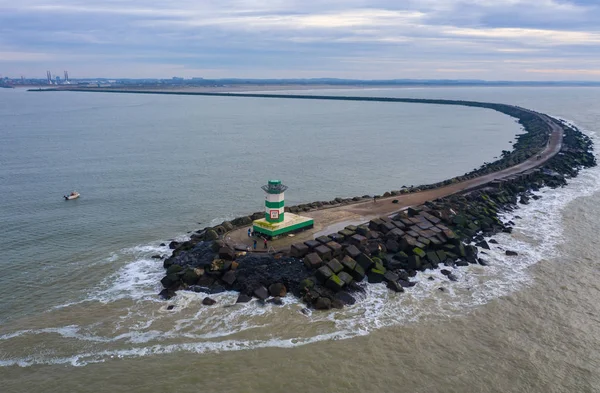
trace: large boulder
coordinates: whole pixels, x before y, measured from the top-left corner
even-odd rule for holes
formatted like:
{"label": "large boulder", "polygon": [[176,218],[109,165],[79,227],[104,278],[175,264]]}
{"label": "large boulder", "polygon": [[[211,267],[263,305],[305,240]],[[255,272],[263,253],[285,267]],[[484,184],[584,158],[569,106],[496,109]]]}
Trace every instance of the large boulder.
{"label": "large boulder", "polygon": [[339,301],[344,305],[352,305],[356,303],[356,299],[349,293],[345,291],[339,291],[334,295],[334,299]]}
{"label": "large boulder", "polygon": [[269,296],[268,290],[263,286],[260,286],[253,291],[254,297],[255,295],[258,299],[263,300],[267,299]]}
{"label": "large boulder", "polygon": [[395,281],[388,281],[387,284],[387,288],[393,291],[394,292],[401,293],[399,292],[404,292],[404,288],[403,287],[399,282]]}
{"label": "large boulder", "polygon": [[352,245],[349,245],[345,250],[345,254],[351,258],[356,259],[361,253],[361,252],[356,246]]}
{"label": "large boulder", "polygon": [[340,279],[337,275],[333,274],[327,281],[325,285],[328,288],[335,292],[339,291],[340,290],[344,287],[346,283]]}
{"label": "large boulder", "polygon": [[205,239],[210,241],[213,240],[217,240],[219,237],[218,233],[214,230],[212,229],[210,229],[206,231],[205,235]]}
{"label": "large boulder", "polygon": [[221,280],[227,284],[231,286],[235,282],[236,278],[236,274],[235,271],[231,270],[229,270],[222,276]]}
{"label": "large boulder", "polygon": [[216,302],[215,300],[209,297],[205,297],[202,301],[203,306],[204,305],[211,306],[215,304]]}
{"label": "large boulder", "polygon": [[365,275],[365,271],[362,267],[362,266],[357,263],[353,271],[349,272],[355,281],[359,282],[363,280],[366,274]]}
{"label": "large boulder", "polygon": [[326,243],[326,246],[332,250],[332,255],[333,257],[337,257],[341,255],[343,250],[342,246],[338,243],[334,241],[329,241],[331,242]]}
{"label": "large boulder", "polygon": [[269,292],[272,297],[285,297],[287,293],[287,289],[284,284],[280,283],[276,283],[269,286]]}
{"label": "large boulder", "polygon": [[348,273],[344,271],[343,271],[339,273],[338,272],[338,276],[344,283],[344,285],[347,285],[351,284],[353,280],[352,276]]}
{"label": "large boulder", "polygon": [[330,268],[332,272],[336,274],[340,273],[343,269],[344,268],[342,264],[336,259],[333,259],[327,263],[326,266]]}
{"label": "large boulder", "polygon": [[323,283],[325,282],[334,274],[329,267],[325,266],[322,266],[316,271],[315,276],[319,281]]}
{"label": "large boulder", "polygon": [[385,273],[384,271],[376,269],[371,269],[367,275],[369,284],[370,283],[379,283],[383,282]]}
{"label": "large boulder", "polygon": [[332,257],[332,250],[328,247],[324,245],[322,245],[315,248],[315,252],[318,254],[321,259],[327,261],[331,259]]}
{"label": "large boulder", "polygon": [[302,243],[291,244],[293,245],[290,248],[290,255],[293,257],[297,258],[301,258],[305,257],[308,253],[309,252],[309,248],[306,244]]}
{"label": "large boulder", "polygon": [[318,254],[313,252],[305,256],[304,261],[304,263],[307,268],[313,269],[317,269],[323,265],[323,261]]}
{"label": "large boulder", "polygon": [[236,303],[246,303],[252,300],[252,297],[249,296],[245,294],[241,293],[240,293],[236,301]]}
{"label": "large boulder", "polygon": [[200,276],[198,273],[198,270],[194,269],[188,269],[190,268],[186,269],[181,277],[182,281],[186,284],[189,285],[195,285],[198,280]]}
{"label": "large boulder", "polygon": [[356,262],[366,271],[369,270],[374,263],[372,259],[370,257],[363,253],[362,253],[356,258]]}
{"label": "large boulder", "polygon": [[250,217],[246,216],[242,217],[239,217],[231,221],[231,222],[235,227],[239,227],[251,225],[252,224],[252,220]]}
{"label": "large boulder", "polygon": [[323,297],[319,297],[314,304],[315,309],[320,310],[326,310],[331,309],[331,301],[329,298]]}
{"label": "large boulder", "polygon": [[219,253],[218,254],[220,259],[222,259],[232,261],[235,259],[235,251],[232,249],[228,247],[223,247],[219,249]]}
{"label": "large boulder", "polygon": [[341,263],[343,266],[344,270],[348,272],[352,272],[355,268],[357,263],[356,262],[354,259],[349,256],[345,256],[342,260]]}

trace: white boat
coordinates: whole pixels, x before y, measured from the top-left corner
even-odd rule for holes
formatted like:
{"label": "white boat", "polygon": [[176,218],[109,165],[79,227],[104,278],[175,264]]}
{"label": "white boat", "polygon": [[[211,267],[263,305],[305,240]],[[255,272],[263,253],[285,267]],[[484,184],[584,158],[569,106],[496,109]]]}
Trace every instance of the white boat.
{"label": "white boat", "polygon": [[72,191],[68,196],[64,196],[65,200],[71,200],[79,198],[80,194],[76,191]]}

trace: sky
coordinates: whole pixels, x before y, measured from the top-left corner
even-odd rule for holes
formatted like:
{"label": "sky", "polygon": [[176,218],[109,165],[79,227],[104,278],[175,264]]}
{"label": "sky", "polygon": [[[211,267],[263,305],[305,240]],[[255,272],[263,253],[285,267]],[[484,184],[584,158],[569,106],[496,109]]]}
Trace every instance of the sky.
{"label": "sky", "polygon": [[59,76],[66,69],[72,78],[102,77],[117,78],[160,78],[183,77],[226,78],[320,78],[381,79],[467,79],[531,81],[581,80],[600,81],[600,0],[327,0],[321,1],[295,0],[0,0],[0,75],[14,77],[45,78],[46,69]]}

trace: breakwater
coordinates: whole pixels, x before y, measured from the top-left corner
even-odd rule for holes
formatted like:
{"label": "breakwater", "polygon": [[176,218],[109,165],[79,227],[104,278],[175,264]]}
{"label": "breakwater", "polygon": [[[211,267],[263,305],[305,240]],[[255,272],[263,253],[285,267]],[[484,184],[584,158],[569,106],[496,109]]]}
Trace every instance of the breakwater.
{"label": "breakwater", "polygon": [[[354,304],[367,284],[385,283],[390,290],[401,293],[415,284],[410,279],[420,271],[441,268],[449,282],[456,280],[452,270],[470,264],[486,265],[485,252],[495,241],[492,236],[500,232],[511,232],[512,222],[502,222],[502,214],[538,198],[533,192],[543,187],[561,187],[582,168],[596,166],[591,140],[576,128],[529,110],[507,105],[468,102],[476,106],[507,112],[518,119],[525,131],[518,139],[513,152],[503,152],[502,158],[464,175],[440,183],[391,191],[383,195],[391,204],[399,202],[394,197],[461,183],[509,168],[517,168],[524,160],[540,159],[534,168],[512,174],[453,195],[428,201],[390,216],[386,215],[356,226],[350,225],[339,231],[304,242],[295,243],[289,248],[270,254],[250,254],[222,240],[229,231],[245,227],[265,213],[260,212],[197,231],[188,242],[169,244],[174,253],[163,262],[167,273],[161,282],[164,288],[160,295],[166,299],[174,296],[177,290],[190,290],[209,294],[230,290],[239,291],[238,302],[247,302],[255,298],[263,302],[281,303],[288,292],[303,299],[310,308],[325,309]],[[290,211],[308,211],[359,203],[372,196],[352,197],[288,207]],[[397,102],[414,102],[439,103],[439,100],[399,100]],[[207,296],[203,304],[212,305],[215,301]],[[461,105],[462,101],[446,101],[452,105]],[[505,250],[507,256],[516,256],[516,252]]]}

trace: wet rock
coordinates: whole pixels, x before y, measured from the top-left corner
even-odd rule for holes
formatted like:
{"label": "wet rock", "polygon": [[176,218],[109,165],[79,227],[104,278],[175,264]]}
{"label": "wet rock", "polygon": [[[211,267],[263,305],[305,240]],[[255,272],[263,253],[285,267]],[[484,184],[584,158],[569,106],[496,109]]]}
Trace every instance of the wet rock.
{"label": "wet rock", "polygon": [[302,243],[296,243],[291,246],[290,250],[290,254],[292,257],[301,258],[305,257],[308,253],[309,252],[309,248],[306,244]]}
{"label": "wet rock", "polygon": [[203,306],[204,305],[211,306],[215,304],[216,302],[215,300],[209,297],[205,297],[202,301]]}
{"label": "wet rock", "polygon": [[399,293],[404,292],[404,290],[403,286],[399,283],[395,281],[388,281],[387,284],[387,288],[393,291],[394,292]]}
{"label": "wet rock", "polygon": [[383,280],[387,282],[392,282],[390,281],[396,282],[400,278],[398,274],[395,273],[390,271],[387,271],[384,273]]}
{"label": "wet rock", "polygon": [[310,315],[311,313],[311,311],[307,308],[303,308],[299,311],[303,314],[306,315]]}
{"label": "wet rock", "polygon": [[446,276],[447,276],[453,273],[450,272],[452,271],[450,271],[446,269],[441,269],[440,272],[441,273]]}
{"label": "wet rock", "polygon": [[326,264],[326,265],[333,273],[337,274],[341,272],[344,268],[342,264],[336,259],[333,259]]}
{"label": "wet rock", "polygon": [[343,281],[345,285],[348,285],[352,283],[353,279],[353,277],[348,273],[344,271],[338,273],[338,277]]}
{"label": "wet rock", "polygon": [[498,244],[498,241],[494,239],[490,239],[489,238],[488,243],[494,244]]}
{"label": "wet rock", "polygon": [[279,297],[274,297],[268,300],[267,299],[267,303],[278,305],[280,305],[280,306],[284,304],[283,300]]}
{"label": "wet rock", "polygon": [[328,247],[324,245],[322,245],[315,248],[315,251],[321,259],[327,261],[331,259],[332,257],[332,250]]}
{"label": "wet rock", "polygon": [[344,305],[340,300],[334,299],[331,302],[331,307],[335,309],[343,309]]}
{"label": "wet rock", "polygon": [[312,278],[309,278],[302,280],[299,285],[300,292],[303,293],[307,292],[308,291],[314,287],[315,283]]}
{"label": "wet rock", "polygon": [[361,252],[356,246],[352,245],[351,245],[346,248],[345,253],[348,256],[353,259],[356,259],[361,253]]}
{"label": "wet rock", "polygon": [[307,268],[313,269],[317,269],[323,265],[323,261],[317,253],[314,252],[309,254],[304,257],[304,263]]}
{"label": "wet rock", "polygon": [[287,294],[287,289],[284,284],[280,283],[276,283],[269,286],[269,294],[274,297],[285,297]]}
{"label": "wet rock", "polygon": [[331,309],[331,301],[329,298],[323,297],[319,297],[316,301],[314,305],[315,309],[320,310],[326,310]]}
{"label": "wet rock", "polygon": [[160,243],[159,245],[160,247],[164,247],[167,245],[164,243]]}
{"label": "wet rock", "polygon": [[403,288],[408,288],[412,287],[416,285],[416,282],[413,282],[405,280],[400,279],[398,282]]}
{"label": "wet rock", "polygon": [[374,284],[383,282],[385,273],[384,271],[376,269],[372,269],[367,273],[368,282]]}
{"label": "wet rock", "polygon": [[338,300],[339,301],[344,305],[353,305],[356,303],[356,299],[349,293],[343,290],[338,292],[334,295],[334,300]]}
{"label": "wet rock", "polygon": [[169,300],[170,299],[176,295],[176,293],[175,291],[171,289],[166,288],[162,290],[161,290],[159,294],[158,295],[161,299],[165,300]]}
{"label": "wet rock", "polygon": [[236,274],[235,271],[231,270],[229,270],[222,276],[221,280],[227,284],[231,286],[235,282],[236,278]]}
{"label": "wet rock", "polygon": [[218,254],[220,259],[232,261],[235,259],[235,251],[228,247],[223,247],[219,249],[219,253]]}
{"label": "wet rock", "polygon": [[167,308],[167,310],[172,310],[176,307],[173,305],[168,305]]}
{"label": "wet rock", "polygon": [[179,242],[175,241],[171,241],[169,244],[169,248],[172,250],[176,249],[180,244]]}
{"label": "wet rock", "polygon": [[476,246],[489,250],[490,250],[490,247],[486,241],[484,240],[485,241],[481,241],[477,243],[476,242]]}
{"label": "wet rock", "polygon": [[368,271],[374,263],[372,259],[362,252],[356,259],[357,264],[361,266],[365,271]]}
{"label": "wet rock", "polygon": [[454,274],[450,274],[446,276],[448,277],[447,278],[451,281],[458,281],[458,279]]}
{"label": "wet rock", "polygon": [[337,275],[333,274],[326,282],[325,286],[335,292],[339,291],[345,286],[345,282],[340,279]]}
{"label": "wet rock", "polygon": [[327,281],[334,274],[329,267],[325,266],[323,266],[319,268],[315,274],[315,276],[319,282],[323,283]]}
{"label": "wet rock", "polygon": [[212,229],[210,229],[206,231],[205,236],[206,240],[217,240],[219,237],[218,233],[214,230]]}
{"label": "wet rock", "polygon": [[487,266],[489,265],[488,262],[481,258],[479,258],[478,261],[479,264],[483,266]]}
{"label": "wet rock", "polygon": [[254,296],[255,296],[259,299],[264,300],[268,298],[269,296],[268,290],[263,286],[260,286],[253,291]]}
{"label": "wet rock", "polygon": [[163,257],[163,256],[156,254],[154,255],[152,255],[151,258],[154,259],[162,259]]}
{"label": "wet rock", "polygon": [[506,250],[505,253],[505,255],[510,256],[518,256],[518,253],[514,251],[508,250]]}
{"label": "wet rock", "polygon": [[245,294],[241,293],[240,293],[236,301],[236,303],[246,303],[252,300],[252,297],[249,296]]}

